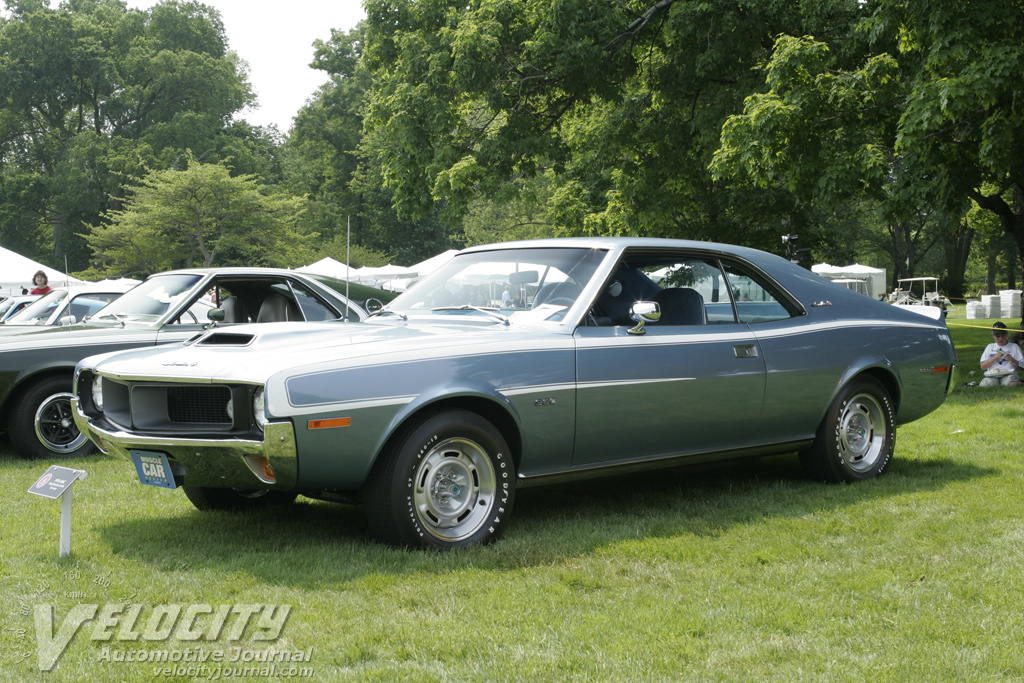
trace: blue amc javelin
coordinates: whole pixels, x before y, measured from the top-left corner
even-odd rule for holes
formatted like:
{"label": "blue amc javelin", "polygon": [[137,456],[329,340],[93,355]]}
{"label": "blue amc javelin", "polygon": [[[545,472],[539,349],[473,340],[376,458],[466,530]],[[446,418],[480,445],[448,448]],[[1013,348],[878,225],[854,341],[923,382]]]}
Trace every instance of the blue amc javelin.
{"label": "blue amc javelin", "polygon": [[751,249],[712,243],[634,238],[589,238],[519,242],[469,248],[361,324],[276,323],[209,330],[183,344],[94,356],[78,364],[73,405],[76,424],[103,450],[135,463],[141,483],[181,489],[197,508],[212,509],[289,503],[299,496],[364,503],[370,527],[380,539],[399,545],[449,548],[491,542],[508,526],[516,490],[523,486],[651,468],[793,452],[815,480],[846,482],[878,476],[891,465],[897,427],[938,409],[955,381],[956,356],[945,324],[836,286],[782,258]]}

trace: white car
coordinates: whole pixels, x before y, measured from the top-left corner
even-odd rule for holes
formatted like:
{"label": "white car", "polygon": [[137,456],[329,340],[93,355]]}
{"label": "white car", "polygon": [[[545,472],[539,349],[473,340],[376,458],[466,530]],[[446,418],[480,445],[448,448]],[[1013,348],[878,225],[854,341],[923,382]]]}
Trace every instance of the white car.
{"label": "white car", "polygon": [[16,328],[20,326],[61,325],[73,324],[95,313],[134,287],[136,283],[127,284],[106,283],[102,284],[55,288],[13,315],[5,321],[6,328]]}

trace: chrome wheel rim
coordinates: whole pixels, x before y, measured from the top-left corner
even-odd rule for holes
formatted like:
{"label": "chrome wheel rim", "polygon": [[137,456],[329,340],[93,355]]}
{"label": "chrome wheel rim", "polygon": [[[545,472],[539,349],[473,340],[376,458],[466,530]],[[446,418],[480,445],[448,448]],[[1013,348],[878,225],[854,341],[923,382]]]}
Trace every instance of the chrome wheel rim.
{"label": "chrome wheel rim", "polygon": [[874,396],[867,394],[860,394],[851,398],[846,404],[840,417],[838,431],[838,443],[840,454],[847,466],[854,471],[863,472],[871,469],[882,455],[887,439],[887,428],[881,403]]}
{"label": "chrome wheel rim", "polygon": [[59,393],[51,396],[42,402],[36,412],[34,422],[37,437],[44,447],[55,454],[66,455],[75,451],[84,445],[87,441],[87,436],[79,431],[74,422],[71,405],[72,393]]}
{"label": "chrome wheel rim", "polygon": [[452,438],[437,444],[424,456],[416,470],[413,503],[417,519],[429,533],[444,541],[457,541],[470,536],[482,527],[489,517],[495,498],[497,487],[494,467],[485,450],[474,441],[464,438]]}

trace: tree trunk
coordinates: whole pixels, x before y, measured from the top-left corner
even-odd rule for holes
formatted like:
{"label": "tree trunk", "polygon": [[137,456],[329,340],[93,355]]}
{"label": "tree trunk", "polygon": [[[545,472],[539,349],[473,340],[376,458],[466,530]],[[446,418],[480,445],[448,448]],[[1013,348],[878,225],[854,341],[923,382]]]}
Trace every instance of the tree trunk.
{"label": "tree trunk", "polygon": [[962,221],[955,229],[945,232],[946,276],[946,282],[945,287],[947,296],[960,298],[966,296],[965,287],[965,273],[972,243],[976,232],[967,225],[966,221]]}
{"label": "tree trunk", "polygon": [[[1017,257],[1021,267],[1024,271],[1024,191],[1018,183],[1013,183],[1012,188],[1012,198],[1011,203],[1007,203],[1000,194],[988,196],[984,195],[977,191],[971,191],[967,194],[982,208],[991,211],[997,215],[1005,232],[1012,238],[1017,248]],[[1020,324],[1024,325],[1024,313]]]}
{"label": "tree trunk", "polygon": [[996,294],[996,288],[995,281],[997,266],[997,260],[994,252],[989,252],[987,256],[986,265],[986,294],[991,295]]}

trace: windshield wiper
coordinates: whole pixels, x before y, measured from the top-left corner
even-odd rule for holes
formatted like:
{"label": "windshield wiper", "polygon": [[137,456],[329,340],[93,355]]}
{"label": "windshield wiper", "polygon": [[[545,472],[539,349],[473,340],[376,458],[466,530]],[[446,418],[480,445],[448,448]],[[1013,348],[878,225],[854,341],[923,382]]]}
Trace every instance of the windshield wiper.
{"label": "windshield wiper", "polygon": [[400,317],[404,321],[408,321],[408,317],[404,314],[398,312],[385,309],[381,309],[368,315],[367,318],[370,318],[379,315],[385,315],[383,314],[394,315]]}
{"label": "windshield wiper", "polygon": [[92,318],[87,317],[83,319],[83,323],[87,320],[100,321],[110,317],[114,318],[119,323],[123,329],[126,325],[126,316],[119,314],[110,312],[98,317]]}
{"label": "windshield wiper", "polygon": [[496,312],[497,309],[480,307],[472,305],[467,304],[459,306],[449,306],[432,308],[431,312],[439,311],[464,310],[471,310],[483,313],[494,318],[507,326],[510,325],[509,318]]}

